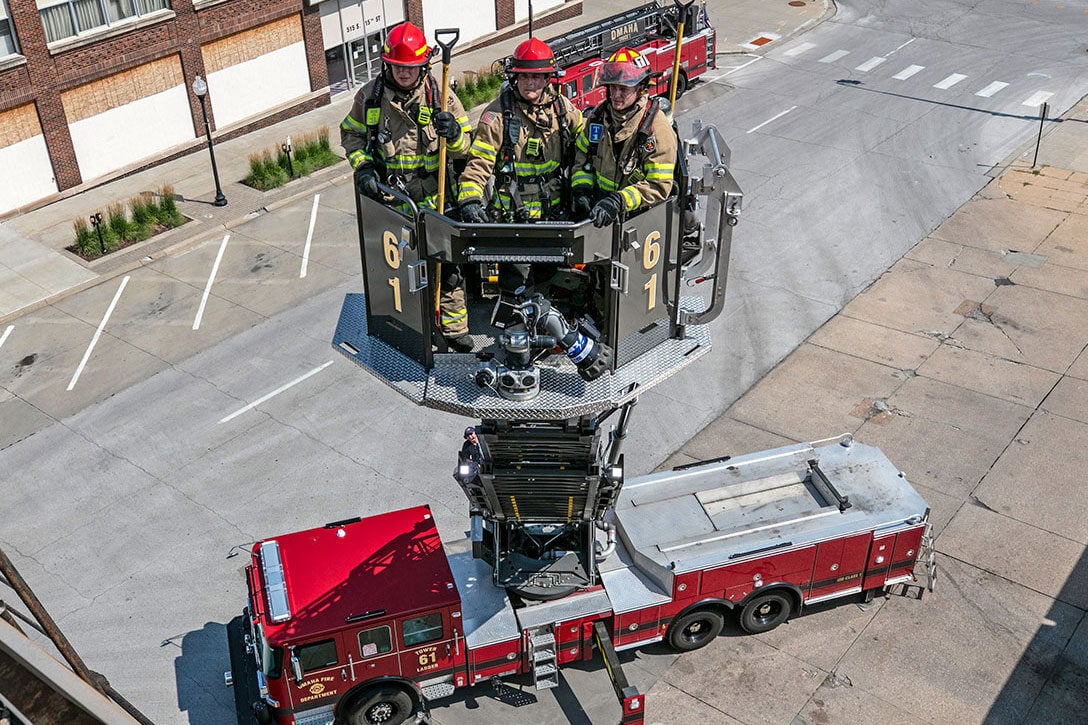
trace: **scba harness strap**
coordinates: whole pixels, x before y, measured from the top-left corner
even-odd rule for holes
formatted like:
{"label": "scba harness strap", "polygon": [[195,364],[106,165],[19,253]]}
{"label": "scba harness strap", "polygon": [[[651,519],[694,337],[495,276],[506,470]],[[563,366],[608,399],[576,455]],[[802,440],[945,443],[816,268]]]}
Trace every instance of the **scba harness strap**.
{"label": "scba harness strap", "polygon": [[[378,148],[392,140],[387,124],[385,129],[380,128],[381,120],[381,101],[385,88],[384,72],[376,80],[369,98],[365,101],[365,124],[367,128],[367,154],[378,160]],[[420,129],[432,122],[435,99],[439,97],[437,83],[428,72],[423,80],[426,106],[415,105],[408,113]],[[419,136],[419,153],[423,152],[423,137]]]}
{"label": "scba harness strap", "polygon": [[[647,103],[635,135],[634,143],[629,146],[627,152],[622,159],[616,159],[624,177],[634,172],[637,164],[640,168],[645,162],[646,157],[656,149],[648,144],[653,135],[653,123],[657,114],[665,105],[664,99],[657,97]],[[597,180],[596,168],[594,164],[600,143],[605,138],[603,119],[597,120],[603,113],[603,103],[591,110],[586,120],[588,147],[586,161],[582,169],[591,174],[596,188]]]}
{"label": "scba harness strap", "polygon": [[[560,94],[556,93],[552,106],[553,113],[558,123],[562,152],[559,168],[546,174],[522,179],[516,173],[516,148],[520,138],[522,124],[517,116],[513,89],[506,87],[501,96],[503,126],[502,141],[497,159],[496,170],[497,186],[506,190],[515,207],[510,211],[498,207],[499,201],[497,193],[492,200],[492,206],[497,211],[507,213],[512,212],[515,221],[522,222],[527,221],[531,215],[520,198],[526,184],[534,184],[538,186],[541,203],[541,218],[550,218],[552,209],[557,206],[561,209],[565,206],[561,197],[556,205],[547,192],[547,181],[564,178],[564,170],[570,167],[573,155],[574,142]],[[532,146],[542,144],[539,139],[531,138],[527,140],[527,155],[536,156],[541,152],[528,153]],[[563,184],[561,188],[566,189],[567,185]]]}

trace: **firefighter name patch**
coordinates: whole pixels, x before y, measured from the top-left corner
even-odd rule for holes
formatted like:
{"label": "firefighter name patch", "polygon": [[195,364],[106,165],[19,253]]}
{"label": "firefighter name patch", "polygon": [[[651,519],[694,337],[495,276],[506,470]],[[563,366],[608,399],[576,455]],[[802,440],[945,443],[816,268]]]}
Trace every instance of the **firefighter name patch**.
{"label": "firefighter name patch", "polygon": [[589,132],[588,137],[590,142],[595,143],[599,143],[603,137],[603,125],[599,123],[589,123]]}

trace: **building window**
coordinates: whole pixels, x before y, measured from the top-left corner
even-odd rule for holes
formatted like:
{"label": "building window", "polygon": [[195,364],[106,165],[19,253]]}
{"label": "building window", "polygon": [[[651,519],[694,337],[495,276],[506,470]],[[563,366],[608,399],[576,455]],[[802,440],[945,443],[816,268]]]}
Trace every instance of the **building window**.
{"label": "building window", "polygon": [[170,7],[169,0],[64,0],[58,3],[53,0],[38,0],[41,18],[47,41],[52,42],[90,31],[98,28],[107,27],[137,17]]}
{"label": "building window", "polygon": [[19,51],[7,6],[6,0],[0,0],[0,57],[16,54]]}

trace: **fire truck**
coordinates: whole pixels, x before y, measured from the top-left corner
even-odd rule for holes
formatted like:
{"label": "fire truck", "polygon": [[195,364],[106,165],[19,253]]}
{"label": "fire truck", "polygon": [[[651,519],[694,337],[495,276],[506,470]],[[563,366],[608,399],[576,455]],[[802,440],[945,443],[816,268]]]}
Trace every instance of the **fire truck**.
{"label": "fire truck", "polygon": [[648,60],[655,75],[649,89],[650,95],[666,95],[670,92],[678,32],[681,19],[684,27],[681,39],[681,58],[676,97],[680,97],[692,81],[710,68],[716,68],[716,32],[709,22],[705,4],[663,7],[655,3],[648,3],[546,41],[555,55],[563,94],[582,110],[595,106],[606,99],[605,88],[596,83],[601,67],[612,52],[626,46],[636,49]]}
{"label": "fire truck", "polygon": [[912,581],[915,564],[927,543],[928,508],[906,479],[879,450],[845,438],[822,445],[801,444],[630,479],[607,520],[619,536],[600,554],[599,583],[546,603],[525,600],[492,583],[490,565],[466,547],[447,552],[427,506],[342,521],[257,542],[246,575],[250,593],[244,630],[245,652],[233,662],[235,677],[261,683],[256,707],[271,721],[301,725],[400,723],[424,713],[427,703],[469,686],[521,673],[539,689],[558,686],[558,667],[602,654],[622,708],[621,723],[643,723],[644,698],[625,678],[615,652],[663,641],[679,653],[694,650],[713,642],[731,617],[746,633],[768,632],[810,604],[837,598],[869,598],[895,584]]}
{"label": "fire truck", "polygon": [[[719,459],[626,481],[624,443],[638,398],[698,360],[712,348],[709,326],[722,310],[734,226],[744,197],[730,170],[730,152],[715,128],[697,122],[680,144],[675,196],[599,229],[587,220],[514,224],[466,223],[422,207],[393,187],[379,184],[387,203],[356,194],[364,292],[346,295],[332,343],[338,352],[415,404],[478,420],[479,456],[460,458],[454,477],[468,499],[468,536],[445,543],[427,506],[343,520],[259,541],[246,568],[249,603],[228,629],[239,720],[298,725],[385,725],[427,719],[428,704],[479,683],[520,675],[542,690],[558,685],[558,667],[602,655],[626,725],[643,723],[644,697],[625,678],[616,651],[662,641],[683,653],[709,644],[731,618],[747,633],[767,632],[812,604],[827,600],[867,599],[912,580],[919,557],[935,575],[926,504],[882,452],[847,438]],[[435,284],[446,264],[470,270],[526,264],[540,275],[538,288],[488,292],[486,285],[468,285],[472,353],[449,352],[437,327]]]}

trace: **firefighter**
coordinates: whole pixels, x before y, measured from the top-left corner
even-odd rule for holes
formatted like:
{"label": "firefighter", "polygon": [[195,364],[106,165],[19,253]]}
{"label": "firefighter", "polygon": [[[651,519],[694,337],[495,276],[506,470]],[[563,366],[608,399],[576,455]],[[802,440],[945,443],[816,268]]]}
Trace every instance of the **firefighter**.
{"label": "firefighter", "polygon": [[[536,38],[531,38],[518,45],[507,66],[507,82],[498,98],[486,107],[477,126],[466,167],[460,178],[459,203],[463,220],[471,222],[491,221],[524,223],[532,220],[561,218],[567,214],[569,175],[574,153],[574,140],[582,128],[582,113],[559,92],[554,54],[547,44]],[[503,265],[500,271],[500,287],[511,291],[524,283],[528,272],[527,265]],[[484,190],[492,177],[495,183],[494,193],[485,208]]]}
{"label": "firefighter", "polygon": [[678,142],[663,99],[649,100],[648,93],[651,71],[648,61],[634,49],[624,47],[613,53],[601,69],[599,84],[607,86],[608,98],[587,114],[584,130],[577,138],[577,150],[572,178],[572,212],[576,219],[591,218],[595,226],[602,227],[613,224],[622,213],[629,213],[664,201],[672,191]]}
{"label": "firefighter", "polygon": [[[446,170],[438,170],[439,137],[445,137],[450,157],[464,157],[471,143],[471,128],[465,111],[456,94],[450,94],[447,108],[439,110],[440,90],[430,71],[431,49],[421,29],[406,21],[389,32],[382,50],[383,72],[356,93],[351,110],[341,124],[341,141],[353,170],[358,193],[383,201],[377,185],[382,182],[399,190],[420,206],[433,209],[437,202],[437,174]],[[472,351],[463,279],[456,265],[443,265],[439,306],[440,327],[449,347],[458,352]]]}
{"label": "firefighter", "polygon": [[471,461],[478,465],[482,465],[483,461],[483,457],[481,448],[475,427],[470,426],[465,429],[464,434],[464,441],[459,456],[459,462],[463,463]]}

